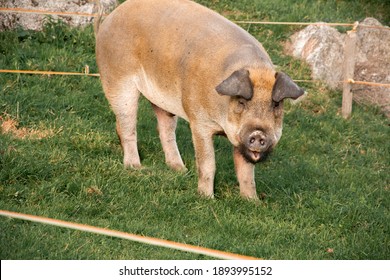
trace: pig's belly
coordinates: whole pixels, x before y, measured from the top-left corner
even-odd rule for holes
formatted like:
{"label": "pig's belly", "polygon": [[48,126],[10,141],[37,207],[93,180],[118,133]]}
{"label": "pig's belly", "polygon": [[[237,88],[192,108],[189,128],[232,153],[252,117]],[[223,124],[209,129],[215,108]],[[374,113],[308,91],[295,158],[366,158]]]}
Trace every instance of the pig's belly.
{"label": "pig's belly", "polygon": [[155,83],[152,78],[148,77],[147,73],[143,73],[135,78],[135,82],[138,89],[150,102],[166,111],[171,113],[184,119],[188,121],[188,117],[183,107],[180,89],[171,88],[165,89]]}

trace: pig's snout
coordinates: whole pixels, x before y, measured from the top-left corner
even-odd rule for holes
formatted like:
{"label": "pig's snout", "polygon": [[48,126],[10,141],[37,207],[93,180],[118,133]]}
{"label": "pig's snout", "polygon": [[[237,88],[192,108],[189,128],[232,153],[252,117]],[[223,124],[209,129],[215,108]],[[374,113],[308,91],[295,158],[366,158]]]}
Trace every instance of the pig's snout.
{"label": "pig's snout", "polygon": [[247,142],[247,147],[252,151],[257,152],[261,152],[265,150],[267,150],[270,145],[270,141],[265,134],[265,133],[259,130],[256,130],[249,135]]}
{"label": "pig's snout", "polygon": [[241,138],[241,145],[240,150],[243,155],[248,161],[252,163],[256,163],[260,161],[265,159],[267,155],[270,151],[272,146],[272,141],[270,137],[262,130],[255,130],[244,134]]}

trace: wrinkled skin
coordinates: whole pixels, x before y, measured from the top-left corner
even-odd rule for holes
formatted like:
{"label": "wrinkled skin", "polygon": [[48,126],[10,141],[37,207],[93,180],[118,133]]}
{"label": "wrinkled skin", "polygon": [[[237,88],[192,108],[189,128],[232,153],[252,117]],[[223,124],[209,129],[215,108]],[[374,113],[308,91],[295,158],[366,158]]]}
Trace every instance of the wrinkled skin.
{"label": "wrinkled skin", "polygon": [[232,144],[235,168],[240,187],[240,193],[244,198],[257,199],[254,175],[254,164],[262,160],[276,145],[282,135],[283,100],[287,98],[296,98],[304,93],[285,73],[276,72],[268,55],[260,43],[247,32],[216,13],[196,3],[185,0],[130,0],[121,5],[107,17],[97,30],[96,41],[96,55],[105,94],[116,116],[117,130],[124,153],[124,166],[132,168],[141,168],[141,161],[138,153],[136,125],[138,100],[141,93],[151,102],[158,121],[158,129],[167,164],[175,170],[186,170],[177,146],[175,132],[178,116],[186,120],[190,125],[195,152],[198,175],[198,193],[208,197],[214,197],[214,180],[216,169],[213,141],[213,135],[225,134]]}

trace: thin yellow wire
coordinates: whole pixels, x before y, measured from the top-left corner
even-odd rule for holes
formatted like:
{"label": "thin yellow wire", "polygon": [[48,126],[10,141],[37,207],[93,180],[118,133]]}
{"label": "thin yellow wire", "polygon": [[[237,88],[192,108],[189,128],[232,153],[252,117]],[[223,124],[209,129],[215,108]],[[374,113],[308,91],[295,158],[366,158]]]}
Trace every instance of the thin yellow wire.
{"label": "thin yellow wire", "polygon": [[54,226],[82,231],[92,233],[113,237],[121,238],[146,244],[168,248],[193,253],[204,255],[219,259],[234,260],[260,260],[257,258],[231,253],[197,246],[175,242],[161,239],[128,233],[82,224],[55,219],[10,211],[4,210],[0,210],[0,216],[30,221]]}

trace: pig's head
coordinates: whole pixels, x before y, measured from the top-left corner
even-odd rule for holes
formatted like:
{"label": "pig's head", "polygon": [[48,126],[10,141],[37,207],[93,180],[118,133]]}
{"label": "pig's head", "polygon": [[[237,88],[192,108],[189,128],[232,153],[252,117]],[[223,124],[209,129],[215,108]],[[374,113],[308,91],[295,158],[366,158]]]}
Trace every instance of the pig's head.
{"label": "pig's head", "polygon": [[234,146],[238,148],[247,161],[254,163],[261,161],[275,146],[281,137],[282,131],[283,109],[283,100],[286,98],[296,99],[304,93],[304,90],[295,84],[289,76],[281,72],[276,72],[269,70],[252,70],[242,69],[234,72],[229,77],[216,87],[216,91],[221,95],[230,96],[228,118],[228,124],[225,131],[227,136]]}

